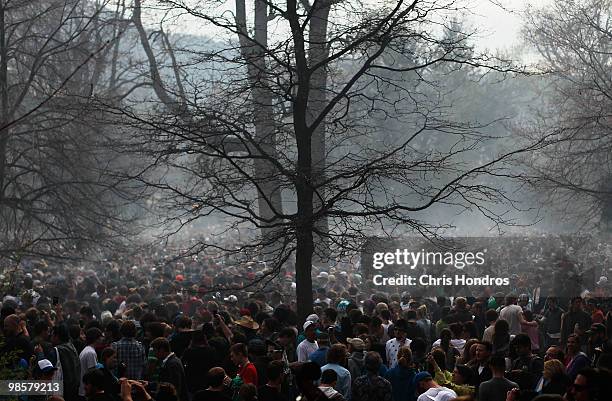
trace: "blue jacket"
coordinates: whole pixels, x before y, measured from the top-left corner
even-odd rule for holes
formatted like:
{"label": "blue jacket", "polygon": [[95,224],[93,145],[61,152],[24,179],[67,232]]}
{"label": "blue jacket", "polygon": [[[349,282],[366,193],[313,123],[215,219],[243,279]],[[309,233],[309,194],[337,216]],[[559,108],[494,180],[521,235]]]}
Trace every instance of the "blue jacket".
{"label": "blue jacket", "polygon": [[328,346],[324,346],[311,353],[309,357],[310,361],[317,363],[320,367],[324,366],[327,362],[326,361],[326,355],[329,348]]}
{"label": "blue jacket", "polygon": [[392,385],[392,395],[393,401],[415,401],[417,397],[415,393],[416,389],[413,382],[413,379],[417,372],[417,371],[412,368],[404,368],[398,364],[394,367],[388,370],[385,377]]}

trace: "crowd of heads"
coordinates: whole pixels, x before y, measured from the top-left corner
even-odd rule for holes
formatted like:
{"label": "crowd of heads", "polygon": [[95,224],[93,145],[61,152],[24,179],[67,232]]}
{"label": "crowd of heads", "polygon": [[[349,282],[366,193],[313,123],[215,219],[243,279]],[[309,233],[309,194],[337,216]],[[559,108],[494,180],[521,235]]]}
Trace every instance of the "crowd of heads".
{"label": "crowd of heads", "polygon": [[[34,259],[24,262],[12,275],[1,306],[2,352],[0,360],[14,377],[63,382],[61,395],[66,401],[91,400],[157,401],[254,400],[343,400],[444,401],[455,399],[463,401],[604,400],[612,366],[612,346],[609,340],[612,318],[607,280],[598,280],[596,291],[570,299],[539,296],[527,285],[517,293],[483,293],[479,296],[443,298],[395,290],[376,292],[366,286],[356,264],[345,261],[332,268],[313,268],[313,313],[300,319],[295,294],[295,274],[291,265],[283,269],[271,288],[258,289],[250,284],[265,275],[265,267],[260,262],[229,260],[212,255],[175,261],[153,252],[80,266]],[[48,394],[56,401],[60,394]]]}

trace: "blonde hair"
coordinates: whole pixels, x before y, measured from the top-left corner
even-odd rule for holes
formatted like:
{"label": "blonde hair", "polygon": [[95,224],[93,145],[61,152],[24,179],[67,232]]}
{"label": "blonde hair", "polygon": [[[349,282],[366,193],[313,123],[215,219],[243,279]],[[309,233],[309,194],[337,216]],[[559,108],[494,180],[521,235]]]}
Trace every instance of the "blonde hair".
{"label": "blonde hair", "polygon": [[419,317],[424,318],[428,317],[427,316],[427,307],[426,305],[422,305],[418,307],[416,311]]}
{"label": "blonde hair", "polygon": [[562,362],[556,359],[552,359],[547,361],[544,363],[544,372],[550,372],[549,378],[551,378],[557,375],[564,375],[566,372],[565,367]]}

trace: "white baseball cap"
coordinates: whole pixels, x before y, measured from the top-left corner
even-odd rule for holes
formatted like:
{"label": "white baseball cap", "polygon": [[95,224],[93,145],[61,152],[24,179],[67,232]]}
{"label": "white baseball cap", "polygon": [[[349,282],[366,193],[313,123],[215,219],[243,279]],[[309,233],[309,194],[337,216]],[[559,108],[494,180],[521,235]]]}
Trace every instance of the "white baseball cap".
{"label": "white baseball cap", "polygon": [[306,331],[308,327],[312,326],[310,325],[315,325],[316,323],[316,322],[308,320],[304,323],[303,328],[303,330]]}
{"label": "white baseball cap", "polygon": [[41,359],[43,360],[38,361],[38,366],[40,370],[40,371],[45,372],[45,373],[53,370],[57,370],[50,361],[46,359]]}

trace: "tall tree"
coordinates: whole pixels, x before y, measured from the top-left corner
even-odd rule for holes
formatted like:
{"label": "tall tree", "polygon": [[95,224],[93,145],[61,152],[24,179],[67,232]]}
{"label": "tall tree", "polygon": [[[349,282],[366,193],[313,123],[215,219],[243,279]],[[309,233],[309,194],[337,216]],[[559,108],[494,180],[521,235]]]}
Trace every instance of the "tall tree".
{"label": "tall tree", "polygon": [[[481,142],[490,138],[478,131],[478,126],[447,118],[442,89],[432,96],[421,89],[425,86],[435,87],[432,67],[446,63],[507,72],[515,70],[507,61],[467,50],[468,35],[445,36],[436,27],[446,24],[456,27],[449,17],[458,5],[453,1],[386,1],[372,5],[349,1],[254,1],[254,19],[249,19],[243,2],[238,0],[235,14],[223,12],[214,3],[193,4],[187,1],[158,1],[171,10],[186,12],[221,32],[215,38],[228,46],[212,51],[182,49],[187,65],[197,65],[198,74],[183,68],[191,85],[183,86],[189,119],[178,119],[169,106],[158,114],[125,107],[120,111],[141,125],[142,130],[130,139],[139,158],[150,160],[150,166],[136,177],[145,184],[160,191],[160,204],[175,229],[212,215],[221,216],[232,228],[249,230],[273,226],[279,240],[277,258],[260,281],[265,283],[282,271],[284,263],[295,256],[298,314],[304,318],[312,308],[312,266],[318,257],[317,236],[328,245],[321,252],[323,259],[356,249],[369,235],[409,230],[426,235],[435,234],[437,226],[424,223],[418,216],[436,204],[457,205],[476,208],[498,223],[504,218],[488,206],[506,200],[506,195],[486,182],[483,177],[504,175],[503,163],[529,148],[514,149],[482,162],[478,157]],[[253,231],[225,251],[235,253],[260,252],[266,239]],[[262,190],[266,184],[283,192],[283,208],[272,207],[267,211],[256,205],[263,195],[268,206],[278,201]],[[446,136],[445,147],[417,147],[422,138],[434,135]],[[392,138],[378,129],[381,120],[396,120],[398,134]],[[189,250],[195,253],[214,245],[214,235],[210,242],[201,241]],[[184,180],[169,180],[167,171],[180,171]],[[151,78],[158,79],[158,63],[151,59]],[[202,76],[200,70],[214,69],[215,75]],[[243,147],[228,149],[226,145],[238,141]],[[173,85],[165,93],[178,93]],[[412,72],[413,80],[403,79]]]}

